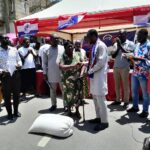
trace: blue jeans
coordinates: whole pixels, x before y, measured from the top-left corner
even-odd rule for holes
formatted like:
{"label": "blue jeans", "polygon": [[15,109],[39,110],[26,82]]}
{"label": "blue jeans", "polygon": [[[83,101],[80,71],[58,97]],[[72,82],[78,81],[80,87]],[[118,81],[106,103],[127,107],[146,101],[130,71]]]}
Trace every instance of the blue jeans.
{"label": "blue jeans", "polygon": [[138,108],[139,98],[139,87],[141,86],[143,98],[144,102],[143,100],[143,111],[148,112],[149,103],[150,99],[149,95],[147,91],[147,88],[148,80],[145,78],[144,77],[132,76],[132,90],[133,106],[134,108]]}

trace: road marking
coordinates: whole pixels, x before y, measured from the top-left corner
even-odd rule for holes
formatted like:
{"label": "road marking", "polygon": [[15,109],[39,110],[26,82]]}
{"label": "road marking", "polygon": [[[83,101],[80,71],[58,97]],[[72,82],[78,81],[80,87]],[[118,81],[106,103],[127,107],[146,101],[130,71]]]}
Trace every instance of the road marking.
{"label": "road marking", "polygon": [[38,143],[38,146],[41,147],[45,147],[47,144],[51,139],[50,137],[45,137],[47,136],[43,137]]}

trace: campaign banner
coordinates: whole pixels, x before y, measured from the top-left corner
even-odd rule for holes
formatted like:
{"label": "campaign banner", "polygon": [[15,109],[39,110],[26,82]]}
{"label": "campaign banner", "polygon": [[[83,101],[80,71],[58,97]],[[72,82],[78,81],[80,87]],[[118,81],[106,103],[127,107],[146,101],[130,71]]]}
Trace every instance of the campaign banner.
{"label": "campaign banner", "polygon": [[134,19],[134,25],[141,26],[150,26],[150,13],[149,13],[145,15],[142,15],[134,16],[133,21]]}
{"label": "campaign banner", "polygon": [[[119,32],[111,32],[113,33],[109,32],[111,33],[107,33],[101,34],[99,36],[100,38],[108,47],[113,46],[114,42],[115,42],[115,38],[118,37]],[[136,31],[127,31],[127,39],[134,42],[135,38],[135,35]]]}
{"label": "campaign banner", "polygon": [[80,14],[71,16],[60,16],[58,22],[58,30],[62,30],[74,25],[78,23],[84,18],[85,14],[86,13],[84,13]]}
{"label": "campaign banner", "polygon": [[37,34],[38,30],[39,32],[38,25],[38,19],[33,19],[29,20],[22,20],[18,21],[15,23],[19,38],[20,37],[29,36]]}

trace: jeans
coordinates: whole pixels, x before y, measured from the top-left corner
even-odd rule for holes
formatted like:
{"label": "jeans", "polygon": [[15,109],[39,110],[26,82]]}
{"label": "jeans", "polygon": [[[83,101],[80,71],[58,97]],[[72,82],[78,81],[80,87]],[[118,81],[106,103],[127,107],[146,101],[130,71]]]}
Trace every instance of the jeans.
{"label": "jeans", "polygon": [[149,95],[147,91],[148,80],[145,78],[144,77],[132,76],[132,90],[133,106],[134,108],[138,108],[139,98],[139,87],[141,86],[143,98],[143,110],[144,112],[148,112],[149,103],[150,99],[149,101]]}

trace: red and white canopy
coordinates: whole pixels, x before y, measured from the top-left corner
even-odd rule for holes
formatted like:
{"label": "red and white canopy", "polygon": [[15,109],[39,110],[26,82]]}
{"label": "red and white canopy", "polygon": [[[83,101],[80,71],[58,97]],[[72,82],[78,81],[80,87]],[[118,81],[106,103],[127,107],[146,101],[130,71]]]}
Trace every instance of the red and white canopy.
{"label": "red and white canopy", "polygon": [[93,28],[97,28],[99,29],[105,27],[111,27],[109,28],[110,30],[112,26],[129,25],[133,26],[133,17],[135,16],[148,14],[150,11],[150,0],[97,0],[62,0],[62,1],[58,3],[53,6],[42,11],[26,17],[16,21],[15,23],[16,27],[17,25],[20,21],[26,21],[26,22],[31,19],[38,19],[38,23],[39,33],[37,34],[46,34],[52,32],[57,31],[59,19],[61,17],[67,17],[83,13],[85,13],[84,17],[78,24],[71,26],[66,29],[61,31],[63,33],[68,33],[72,34],[81,32],[81,29],[86,32],[86,29]]}

